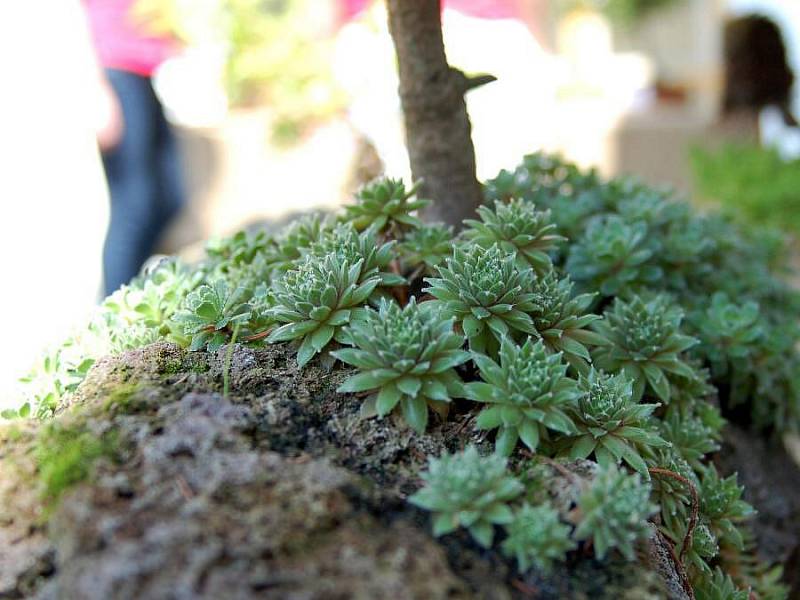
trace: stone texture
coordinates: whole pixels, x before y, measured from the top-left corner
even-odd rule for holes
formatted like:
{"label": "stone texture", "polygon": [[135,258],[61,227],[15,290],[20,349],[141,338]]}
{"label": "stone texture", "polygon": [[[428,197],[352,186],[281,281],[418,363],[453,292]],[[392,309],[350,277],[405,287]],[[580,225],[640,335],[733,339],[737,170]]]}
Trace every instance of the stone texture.
{"label": "stone texture", "polygon": [[[358,415],[362,397],[334,392],[350,372],[340,365],[330,369],[317,360],[298,371],[291,348],[280,346],[254,350],[238,346],[233,351],[230,398],[220,396],[225,348],[216,353],[188,353],[170,344],[161,343],[99,361],[70,402],[59,410],[58,422],[77,422],[93,433],[115,432],[117,449],[114,458],[97,459],[90,479],[69,489],[51,514],[42,509],[32,451],[36,425],[0,432],[0,598],[35,598],[43,600],[238,598],[299,599],[511,599],[687,598],[664,542],[655,535],[642,544],[637,564],[611,558],[602,564],[581,550],[549,574],[532,571],[522,576],[500,553],[479,549],[464,531],[436,540],[430,534],[429,515],[404,501],[420,485],[416,475],[430,456],[471,443],[490,445],[471,427],[470,414],[457,406],[446,423],[435,423],[423,437],[388,419],[363,419]],[[551,469],[542,490],[565,512],[574,508],[575,481],[593,475],[584,463]]]}

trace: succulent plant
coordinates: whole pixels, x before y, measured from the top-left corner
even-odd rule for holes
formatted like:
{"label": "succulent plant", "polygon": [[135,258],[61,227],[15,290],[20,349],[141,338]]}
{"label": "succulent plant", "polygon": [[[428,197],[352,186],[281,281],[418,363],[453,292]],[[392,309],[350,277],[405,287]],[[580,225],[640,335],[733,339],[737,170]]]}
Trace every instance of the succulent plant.
{"label": "succulent plant", "polygon": [[523,485],[507,471],[507,460],[495,454],[482,457],[474,446],[468,446],[464,451],[453,454],[444,454],[439,458],[429,458],[428,469],[421,476],[426,485],[408,499],[411,503],[434,513],[433,527],[435,536],[440,536],[449,533],[460,527],[465,527],[480,545],[487,548],[491,546],[494,538],[494,525],[505,525],[511,522],[515,516],[508,504],[523,492]]}
{"label": "succulent plant", "polygon": [[[705,520],[701,519],[696,525],[689,540],[688,547],[685,551],[681,550],[684,555],[684,567],[696,578],[710,575],[711,571],[710,564],[719,553],[719,542]],[[683,544],[689,522],[685,521],[679,527],[674,541],[678,544]]]}
{"label": "succulent plant", "polygon": [[536,278],[532,286],[534,308],[531,313],[535,327],[547,347],[553,352],[563,352],[566,360],[580,373],[588,372],[591,357],[588,347],[608,345],[609,341],[597,332],[589,330],[587,327],[602,317],[587,312],[594,299],[594,294],[584,294],[572,297],[572,284],[568,277],[559,279],[554,269],[547,273]]}
{"label": "succulent plant", "polygon": [[274,242],[264,229],[253,232],[240,231],[229,237],[223,238],[212,238],[206,244],[205,248],[207,256],[215,262],[227,268],[250,264],[258,255],[269,251]]}
{"label": "succulent plant", "polygon": [[[181,306],[187,294],[198,286],[202,278],[181,261],[174,259],[162,259],[142,277],[137,278],[128,285],[124,285],[104,300],[100,310],[93,322],[94,327],[105,325],[116,330],[115,334],[119,338],[125,337],[123,330],[128,326],[136,324],[155,329],[163,336],[170,332],[169,321]],[[104,333],[111,333],[108,328]]]}
{"label": "succulent plant", "polygon": [[302,339],[298,349],[297,360],[301,367],[329,345],[343,326],[363,315],[365,310],[362,306],[380,282],[378,275],[362,280],[363,258],[352,262],[336,253],[331,253],[321,257],[309,256],[295,269],[291,270],[274,284],[274,305],[267,311],[268,315],[283,324],[272,332],[266,340],[271,343]]}
{"label": "succulent plant", "polygon": [[435,273],[435,268],[444,262],[451,254],[454,243],[454,233],[452,227],[441,224],[432,224],[419,227],[407,233],[398,248],[398,252],[409,269],[421,269],[424,274],[431,275]]}
{"label": "succulent plant", "polygon": [[744,489],[738,485],[737,478],[735,474],[725,478],[721,478],[713,465],[708,465],[704,470],[699,491],[701,507],[701,513],[708,519],[710,530],[719,538],[720,542],[734,545],[738,549],[743,549],[743,537],[737,526],[754,514],[753,508],[741,498]]}
{"label": "succulent plant", "polygon": [[378,391],[368,402],[381,417],[399,409],[407,423],[420,434],[427,427],[429,407],[445,417],[452,397],[464,395],[462,383],[454,368],[468,361],[471,355],[461,349],[464,342],[463,336],[454,333],[452,320],[442,319],[436,310],[430,310],[412,300],[403,309],[396,302],[383,300],[377,312],[372,310],[365,312],[362,319],[344,329],[343,336],[352,347],[331,352],[333,356],[357,368],[359,372],[351,377],[338,388],[340,392]]}
{"label": "succulent plant", "polygon": [[273,265],[274,271],[279,275],[296,267],[309,252],[313,244],[319,241],[325,233],[332,228],[331,222],[319,214],[313,213],[301,217],[293,221],[275,237],[273,247],[268,249],[268,261]]}
{"label": "succulent plant", "polygon": [[588,487],[580,496],[578,500],[579,521],[574,534],[575,538],[581,540],[592,539],[595,555],[602,560],[611,549],[619,550],[628,560],[634,560],[634,543],[645,536],[648,530],[647,520],[658,508],[650,502],[651,486],[643,482],[639,473],[627,474],[613,465],[603,468],[601,467]]}
{"label": "succulent plant", "polygon": [[566,270],[576,282],[588,289],[597,290],[604,296],[615,296],[627,287],[636,284],[651,284],[657,282],[662,275],[660,267],[652,264],[653,250],[649,245],[647,225],[643,222],[630,223],[615,214],[591,221],[583,237],[577,240],[571,247],[566,264]]}
{"label": "succulent plant", "polygon": [[704,311],[693,316],[692,321],[698,332],[701,342],[695,351],[704,357],[710,363],[713,374],[717,377],[728,374],[729,365],[739,366],[757,351],[759,341],[765,333],[760,323],[759,306],[755,301],[742,304],[733,303],[724,292],[718,292],[713,295],[710,306]]}
{"label": "succulent plant", "polygon": [[691,487],[695,490],[699,489],[699,480],[695,471],[689,463],[672,447],[656,450],[653,457],[648,459],[648,465],[679,476],[658,474],[652,478],[653,498],[659,504],[661,515],[662,527],[676,542],[680,543],[683,539],[680,533],[689,521],[692,498]]}
{"label": "succulent plant", "polygon": [[26,418],[31,416],[41,419],[51,417],[67,395],[76,389],[94,363],[94,359],[82,356],[77,347],[74,339],[70,338],[60,346],[49,350],[42,355],[32,368],[21,380],[24,385],[24,402],[16,408],[5,408],[0,413],[1,419]]}
{"label": "succulent plant", "polygon": [[683,414],[673,407],[669,407],[658,426],[661,436],[669,442],[682,459],[698,470],[702,469],[703,460],[706,455],[719,450],[719,432],[705,424],[700,416]]}
{"label": "succulent plant", "polygon": [[412,200],[420,184],[416,183],[412,188],[407,190],[402,180],[389,178],[379,178],[362,187],[356,194],[356,204],[345,206],[345,218],[350,222],[360,231],[371,228],[377,232],[390,232],[394,234],[419,227],[422,223],[412,213],[428,205],[431,201],[419,199]]}
{"label": "succulent plant", "polygon": [[549,211],[538,211],[533,203],[520,199],[516,199],[506,203],[496,201],[493,210],[486,206],[482,206],[477,209],[481,221],[469,219],[463,222],[468,227],[464,232],[465,238],[483,247],[490,247],[496,243],[503,251],[515,254],[518,267],[522,269],[531,268],[542,275],[552,269],[552,263],[549,255],[565,238],[555,233],[556,225],[551,222]]}
{"label": "succulent plant", "polygon": [[191,339],[190,350],[194,351],[205,349],[212,352],[218,349],[230,339],[235,326],[244,324],[251,318],[252,308],[247,301],[250,295],[249,291],[241,287],[230,289],[225,279],[219,279],[210,284],[203,284],[187,295],[182,309],[175,314],[174,320],[181,327],[184,334]]}
{"label": "succulent plant", "polygon": [[452,257],[447,258],[445,267],[437,267],[440,277],[424,279],[431,286],[423,290],[430,293],[442,307],[443,316],[454,317],[466,335],[471,349],[477,352],[494,353],[502,337],[517,334],[537,335],[531,316],[527,314],[534,309],[530,289],[534,275],[530,269],[521,270],[516,266],[514,253],[506,253],[497,244],[485,249],[475,244],[463,249],[454,248]]}
{"label": "succulent plant", "polygon": [[659,404],[638,404],[632,400],[632,382],[624,374],[610,375],[592,369],[587,376],[579,378],[579,389],[583,392],[571,414],[579,435],[562,441],[563,453],[573,459],[583,459],[593,455],[603,468],[624,461],[646,479],[650,479],[647,465],[642,455],[656,448],[663,448],[669,445],[651,427],[648,420]]}
{"label": "succulent plant", "polygon": [[712,574],[699,580],[693,587],[696,600],[748,600],[752,597],[748,591],[737,588],[730,576],[726,574],[717,566]]}
{"label": "succulent plant", "polygon": [[546,504],[535,506],[525,503],[514,511],[513,520],[504,526],[507,536],[500,547],[506,556],[515,558],[520,572],[528,571],[533,565],[547,573],[551,570],[554,562],[562,560],[567,552],[575,548],[576,544],[570,539],[571,526],[561,522],[557,510]]}
{"label": "succulent plant", "polygon": [[405,280],[401,275],[385,271],[393,259],[395,242],[378,243],[373,230],[367,230],[359,233],[351,223],[342,223],[327,231],[322,232],[318,240],[312,243],[309,252],[318,258],[334,252],[341,258],[353,264],[360,259],[363,261],[359,283],[377,276],[379,280],[379,286],[396,286],[405,284]]}
{"label": "succulent plant", "polygon": [[503,338],[499,354],[499,364],[485,355],[475,354],[473,359],[480,371],[482,382],[473,382],[466,384],[467,397],[477,402],[488,404],[478,415],[475,425],[481,429],[499,429],[496,441],[496,449],[499,454],[507,456],[511,454],[520,439],[532,452],[537,450],[541,440],[549,438],[548,429],[563,434],[573,434],[577,431],[568,413],[580,394],[575,381],[566,376],[567,367],[560,354],[549,354],[541,340],[535,341],[529,338],[522,346],[518,346],[508,338]]}
{"label": "succulent plant", "polygon": [[647,301],[636,295],[628,302],[616,299],[611,309],[605,312],[605,319],[594,323],[595,329],[613,343],[608,346],[599,347],[594,355],[596,366],[609,372],[624,371],[634,382],[634,399],[638,402],[647,388],[665,403],[669,403],[671,395],[669,374],[692,379],[697,376],[681,354],[696,344],[695,339],[681,333],[680,329],[683,313],[663,295],[658,295]]}
{"label": "succulent plant", "polygon": [[707,234],[705,224],[691,213],[688,204],[670,203],[680,209],[679,214],[665,226],[657,258],[664,272],[665,285],[672,290],[677,290],[684,294],[690,292],[695,282],[712,275],[713,267],[710,261],[710,256],[714,249],[715,243]]}

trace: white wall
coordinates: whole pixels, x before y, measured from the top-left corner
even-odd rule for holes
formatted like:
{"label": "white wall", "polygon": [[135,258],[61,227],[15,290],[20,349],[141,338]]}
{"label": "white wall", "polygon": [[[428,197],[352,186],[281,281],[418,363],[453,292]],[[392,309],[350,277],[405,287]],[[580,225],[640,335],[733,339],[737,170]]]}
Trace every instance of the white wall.
{"label": "white wall", "polygon": [[81,6],[78,0],[26,0],[22,2],[0,2],[0,69],[3,75],[0,97],[0,260],[2,279],[0,283],[0,314],[2,318],[2,339],[0,343],[0,407],[19,404],[13,388],[16,378],[26,373],[47,344],[58,344],[78,321],[82,321],[95,302],[100,288],[101,250],[108,212],[105,185],[92,127],[92,94],[95,71]]}

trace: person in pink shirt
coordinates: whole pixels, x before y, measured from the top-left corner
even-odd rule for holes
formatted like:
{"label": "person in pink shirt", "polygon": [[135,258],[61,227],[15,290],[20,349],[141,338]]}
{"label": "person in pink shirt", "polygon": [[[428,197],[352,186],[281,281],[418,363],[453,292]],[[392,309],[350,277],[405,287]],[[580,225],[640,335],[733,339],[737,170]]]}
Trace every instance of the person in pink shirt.
{"label": "person in pink shirt", "polygon": [[103,252],[104,285],[106,294],[111,293],[137,275],[141,267],[154,250],[162,234],[184,205],[184,188],[176,139],[153,88],[151,79],[156,69],[179,48],[171,37],[150,33],[133,15],[135,0],[83,0],[99,64],[102,70],[101,85],[105,97],[103,118],[98,130],[98,143],[101,150],[111,203],[110,219]]}

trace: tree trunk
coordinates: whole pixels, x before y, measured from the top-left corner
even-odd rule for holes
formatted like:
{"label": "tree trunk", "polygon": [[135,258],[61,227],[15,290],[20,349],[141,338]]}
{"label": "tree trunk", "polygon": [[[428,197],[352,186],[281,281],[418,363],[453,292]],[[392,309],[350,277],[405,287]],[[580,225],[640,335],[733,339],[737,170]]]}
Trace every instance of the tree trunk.
{"label": "tree trunk", "polygon": [[450,67],[445,56],[441,27],[441,10],[439,0],[387,0],[390,28],[398,60],[400,84],[399,90],[403,109],[407,144],[413,177],[423,181],[420,194],[435,201],[422,215],[429,221],[442,221],[459,228],[463,219],[472,216],[483,196],[476,176],[475,157],[470,125],[463,94],[469,89],[493,78],[469,80],[459,71]]}

